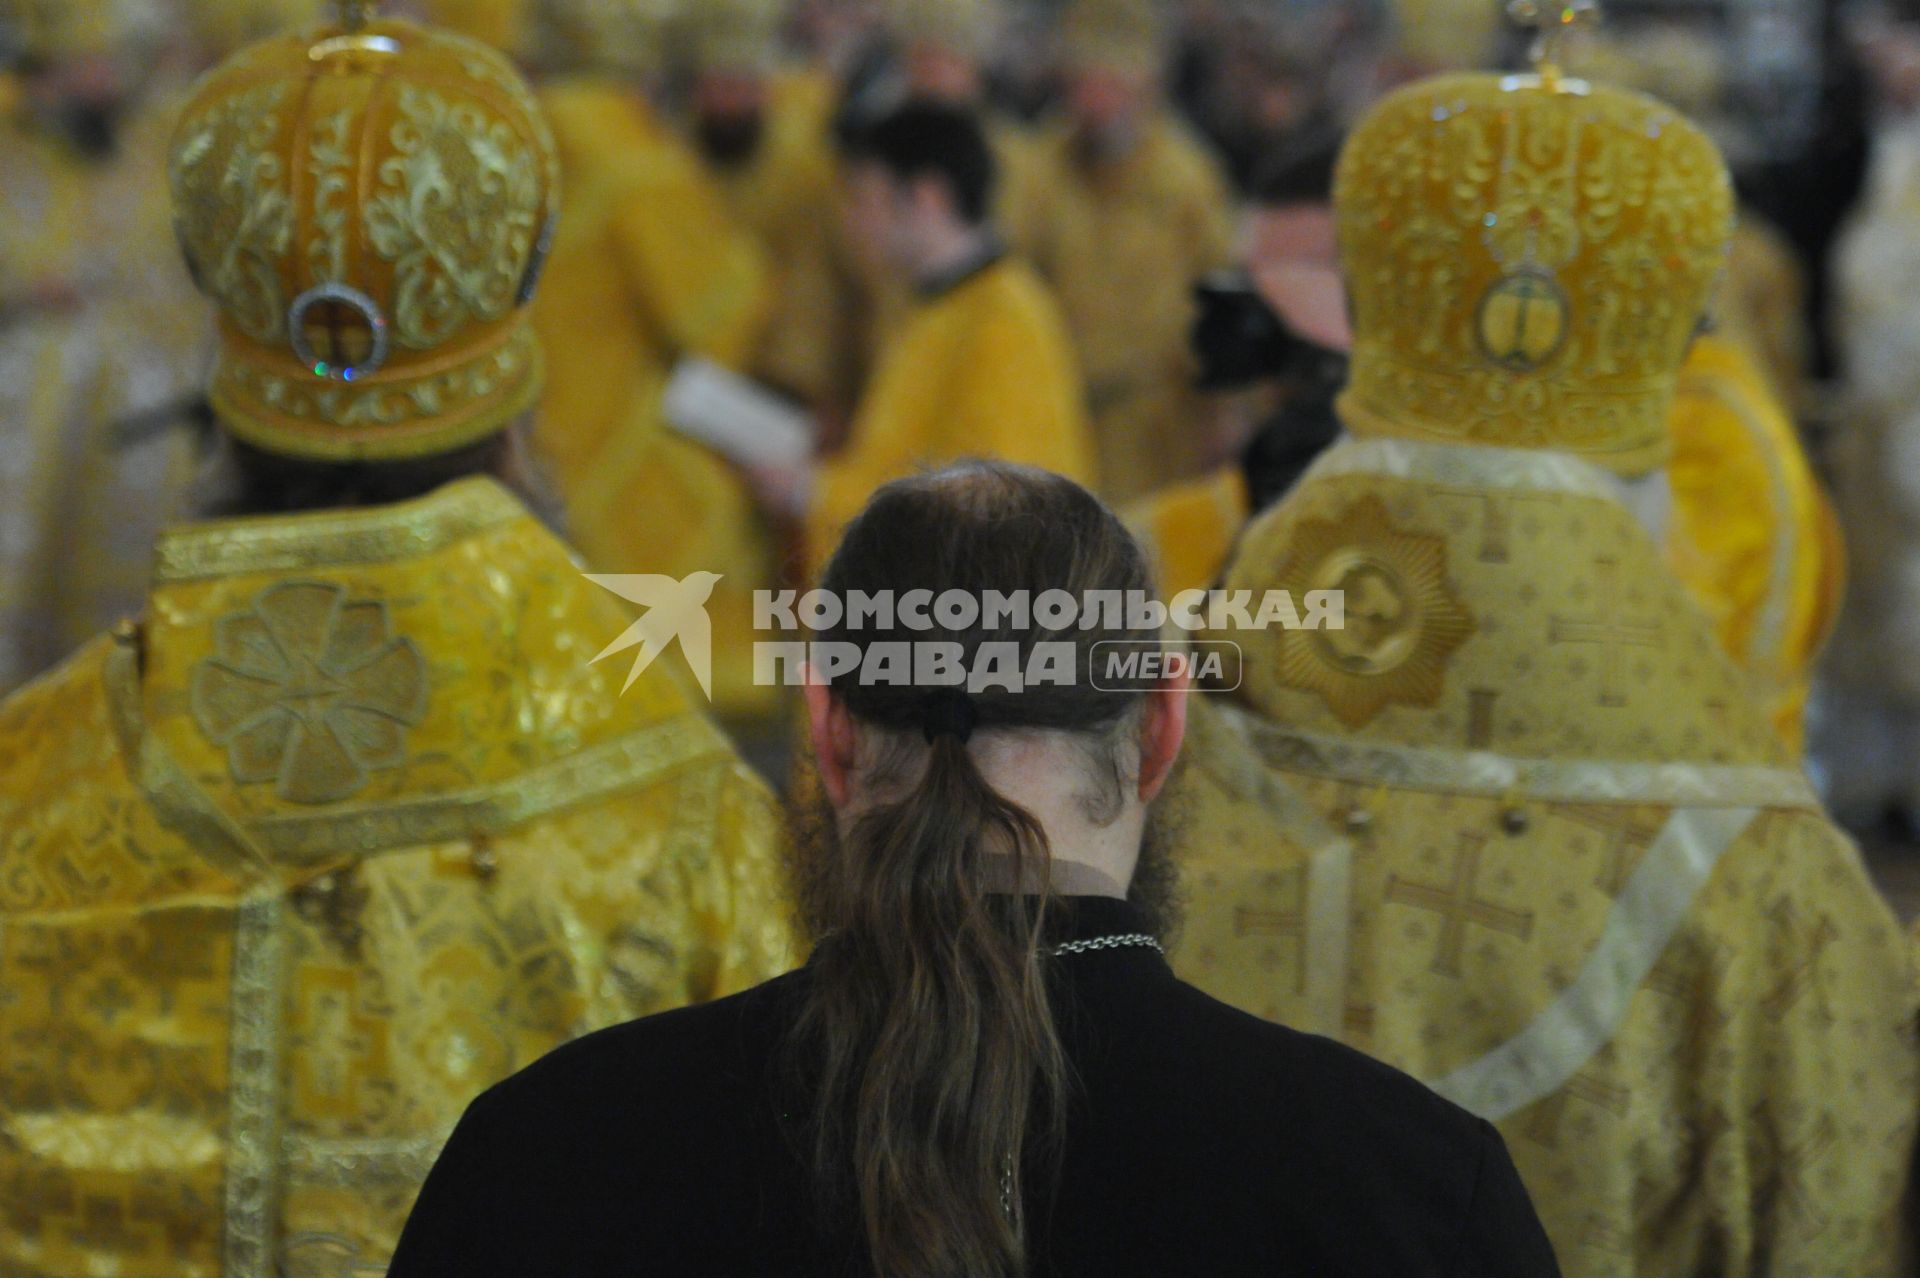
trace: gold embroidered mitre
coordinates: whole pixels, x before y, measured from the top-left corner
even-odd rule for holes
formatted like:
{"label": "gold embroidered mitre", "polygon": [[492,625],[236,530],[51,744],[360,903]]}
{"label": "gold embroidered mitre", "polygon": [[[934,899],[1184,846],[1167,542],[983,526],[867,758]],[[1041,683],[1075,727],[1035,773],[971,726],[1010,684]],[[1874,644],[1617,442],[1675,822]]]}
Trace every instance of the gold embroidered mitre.
{"label": "gold embroidered mitre", "polygon": [[1350,381],[1337,410],[1355,434],[1562,450],[1630,475],[1660,467],[1668,453],[1667,417],[1679,369],[1726,256],[1734,203],[1725,163],[1707,135],[1653,98],[1560,77],[1549,67],[1537,76],[1454,75],[1425,80],[1387,97],[1354,128],[1336,177],[1336,203],[1354,335]]}
{"label": "gold embroidered mitre", "polygon": [[347,23],[265,41],[244,50],[201,80],[175,134],[171,173],[181,245],[198,285],[220,308],[220,353],[210,389],[215,410],[235,437],[278,454],[332,460],[399,458],[444,452],[496,432],[532,407],[540,390],[543,362],[526,314],[554,231],[558,208],[558,161],[548,129],[524,81],[500,54],[473,40],[399,21],[365,21],[351,4]]}

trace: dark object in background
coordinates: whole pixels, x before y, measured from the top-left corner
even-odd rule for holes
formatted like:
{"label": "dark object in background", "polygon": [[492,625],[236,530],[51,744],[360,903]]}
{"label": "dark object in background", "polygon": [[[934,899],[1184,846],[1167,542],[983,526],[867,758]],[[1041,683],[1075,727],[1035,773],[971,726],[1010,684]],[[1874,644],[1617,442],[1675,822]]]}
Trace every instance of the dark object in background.
{"label": "dark object in background", "polygon": [[1279,394],[1280,405],[1258,428],[1240,457],[1253,511],[1260,511],[1286,493],[1319,453],[1335,441],[1342,429],[1332,405],[1347,376],[1348,360],[1344,354],[1326,349],[1294,333],[1242,272],[1222,272],[1205,278],[1195,287],[1199,310],[1191,341],[1201,364],[1200,387],[1213,391],[1244,390],[1270,382]]}

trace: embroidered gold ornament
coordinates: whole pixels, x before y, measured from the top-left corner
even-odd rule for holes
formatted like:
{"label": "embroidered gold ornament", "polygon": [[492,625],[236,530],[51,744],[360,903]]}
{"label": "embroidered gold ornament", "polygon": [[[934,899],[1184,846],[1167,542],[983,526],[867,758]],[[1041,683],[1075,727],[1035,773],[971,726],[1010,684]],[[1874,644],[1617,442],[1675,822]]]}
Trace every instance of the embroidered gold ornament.
{"label": "embroidered gold ornament", "polygon": [[1338,720],[1349,729],[1365,725],[1389,704],[1433,706],[1444,689],[1447,660],[1474,632],[1474,624],[1447,575],[1447,544],[1440,535],[1397,529],[1382,501],[1369,495],[1344,508],[1335,518],[1303,520],[1288,541],[1250,544],[1227,579],[1228,588],[1285,589],[1297,600],[1317,591],[1338,591],[1344,599],[1343,625],[1337,628],[1274,631],[1244,664],[1249,696],[1262,697],[1272,684],[1318,693]]}
{"label": "embroidered gold ornament", "polygon": [[[1341,250],[1349,286],[1354,338],[1351,378],[1338,410],[1356,434],[1563,450],[1629,475],[1656,469],[1668,455],[1667,418],[1677,375],[1725,259],[1734,210],[1727,167],[1704,132],[1651,97],[1565,78],[1546,62],[1531,76],[1453,75],[1423,81],[1389,96],[1357,125],[1341,158],[1336,184]],[[1585,11],[1573,7],[1516,15],[1542,23],[1570,21]]]}
{"label": "embroidered gold ornament", "polygon": [[365,4],[348,3],[341,23],[252,45],[201,80],[173,139],[171,174],[181,246],[196,282],[220,310],[220,353],[209,391],[216,411],[234,436],[272,453],[328,460],[399,458],[444,452],[493,434],[533,406],[541,385],[541,356],[526,314],[553,234],[558,206],[558,165],[550,134],[524,82],[502,55],[468,38],[399,21],[370,19]]}

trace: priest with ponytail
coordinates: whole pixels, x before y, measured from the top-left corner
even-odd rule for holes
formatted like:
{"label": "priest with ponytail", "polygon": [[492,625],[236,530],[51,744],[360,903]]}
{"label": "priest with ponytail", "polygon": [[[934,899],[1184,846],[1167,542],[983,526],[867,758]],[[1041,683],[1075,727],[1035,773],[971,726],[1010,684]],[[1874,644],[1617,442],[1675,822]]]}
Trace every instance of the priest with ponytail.
{"label": "priest with ponytail", "polygon": [[[1041,1275],[1407,1275],[1554,1278],[1557,1265],[1497,1132],[1401,1075],[1340,1046],[1238,1013],[1175,979],[1160,951],[1174,923],[1167,812],[1155,802],[1177,761],[1186,714],[1179,680],[1102,678],[1101,644],[1158,648],[1160,636],[1095,608],[1054,627],[1047,609],[905,609],[814,636],[863,660],[806,688],[820,803],[797,838],[792,885],[814,949],[802,969],[729,999],[641,1020],[577,1041],[480,1097],[459,1124],[414,1209],[391,1275],[884,1275],[888,1278],[1037,1278]],[[1110,597],[1152,590],[1142,551],[1111,513],[1072,481],[1020,466],[975,462],[884,486],[849,527],[821,586],[833,596]],[[976,674],[984,652],[1066,655],[1053,678],[934,685],[874,678],[876,644],[938,644]]]}

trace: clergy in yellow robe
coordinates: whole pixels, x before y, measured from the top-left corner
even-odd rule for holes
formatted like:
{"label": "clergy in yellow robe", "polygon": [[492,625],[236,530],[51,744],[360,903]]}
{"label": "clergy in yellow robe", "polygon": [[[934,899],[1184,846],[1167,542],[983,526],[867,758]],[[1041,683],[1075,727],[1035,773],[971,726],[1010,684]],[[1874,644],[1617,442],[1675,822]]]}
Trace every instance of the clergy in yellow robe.
{"label": "clergy in yellow robe", "polygon": [[778,711],[774,690],[754,686],[751,669],[751,592],[777,583],[777,540],[734,466],[719,454],[672,431],[661,414],[662,396],[676,361],[698,355],[738,369],[747,366],[760,340],[768,302],[766,260],[750,233],[736,223],[699,160],[635,89],[614,79],[581,77],[557,82],[542,95],[561,154],[567,202],[533,320],[547,352],[549,375],[536,440],[564,499],[570,537],[598,571],[686,576],[696,571],[722,574],[708,605],[715,636],[713,687],[716,707],[727,716],[756,721]]}
{"label": "clergy in yellow robe", "polygon": [[[419,1184],[464,1105],[488,1085],[587,1029],[756,984],[788,963],[773,802],[663,665],[639,674],[589,660],[631,617],[501,483],[475,473],[400,503],[225,519],[173,528],[159,538],[144,613],[0,705],[0,1271],[14,1278],[314,1278],[381,1273]],[[204,83],[187,110],[173,159],[183,243],[223,315],[212,397],[237,452],[324,486],[346,472],[424,478],[495,447],[537,394],[540,368],[522,305],[541,223],[557,213],[545,130],[512,68],[476,44],[395,21],[255,46]],[[319,136],[341,181],[294,186],[294,164],[241,163],[291,155]],[[470,284],[460,317],[415,306],[443,264]],[[339,275],[291,227],[327,232],[326,207],[344,209]],[[479,152],[494,179],[438,187],[442,168]],[[445,222],[412,223],[424,181],[445,193]],[[394,251],[438,235],[442,257]]]}
{"label": "clergy in yellow robe", "polygon": [[977,116],[964,108],[928,102],[905,105],[865,131],[848,167],[852,225],[905,276],[918,282],[914,306],[864,393],[847,446],[814,466],[759,475],[768,504],[789,510],[804,522],[810,568],[824,564],[844,527],[879,485],[922,468],[975,455],[1038,465],[1086,483],[1094,466],[1077,367],[1056,303],[1029,267],[1003,250],[992,223],[995,161]]}
{"label": "clergy in yellow robe", "polygon": [[194,463],[187,431],[174,429],[197,394],[211,340],[211,319],[178,261],[165,189],[166,143],[176,100],[166,81],[134,93],[155,44],[135,20],[146,6],[41,6],[25,17],[0,3],[33,60],[0,124],[0,694],[38,673],[138,604],[143,592],[147,553],[161,525],[177,515]]}
{"label": "clergy in yellow robe", "polygon": [[[1900,1261],[1920,1083],[1913,953],[1850,843],[1825,817],[1796,765],[1636,512],[1657,489],[1674,381],[1724,255],[1732,202],[1723,163],[1703,133],[1653,100],[1594,85],[1570,93],[1548,67],[1542,77],[1452,76],[1407,87],[1377,105],[1349,137],[1336,193],[1356,334],[1351,378],[1338,408],[1354,438],[1325,453],[1291,494],[1247,528],[1224,579],[1227,590],[1343,591],[1342,628],[1239,631],[1241,681],[1192,707],[1182,847],[1193,902],[1174,966],[1190,980],[1249,1011],[1342,1039],[1412,1074],[1500,1127],[1570,1278],[1848,1274],[1892,1278]],[[1660,269],[1645,270],[1635,249],[1658,230]]]}
{"label": "clergy in yellow robe", "polygon": [[1067,117],[1042,132],[1018,223],[1023,229],[1022,246],[1059,296],[1086,380],[1099,460],[1099,490],[1108,501],[1127,502],[1172,480],[1193,476],[1205,465],[1198,443],[1207,406],[1193,386],[1197,370],[1187,340],[1195,312],[1191,288],[1200,277],[1231,262],[1234,247],[1231,197],[1219,165],[1191,132],[1158,102],[1155,34],[1135,15],[1103,15],[1111,0],[1079,0],[1069,12],[1067,37],[1073,69]]}
{"label": "clergy in yellow robe", "polygon": [[[886,30],[897,45],[900,66],[889,109],[903,101],[936,103],[977,112],[993,157],[996,175],[993,203],[994,222],[1003,241],[1016,253],[1030,257],[1036,231],[1034,219],[1044,200],[1037,189],[1038,138],[1032,128],[994,109],[987,99],[983,63],[1006,18],[1001,0],[889,0],[883,9]],[[889,343],[903,330],[914,296],[913,282],[875,245],[843,234],[839,244],[840,277],[850,284],[854,378],[862,388],[871,380]]]}
{"label": "clergy in yellow robe", "polygon": [[853,360],[859,311],[843,259],[841,205],[831,119],[836,97],[830,75],[780,63],[780,6],[767,0],[712,0],[690,11],[691,133],[735,221],[758,238],[770,270],[770,308],[748,367],[751,374],[811,405],[843,409],[855,394]]}
{"label": "clergy in yellow robe", "polygon": [[1672,419],[1673,453],[1668,469],[1673,492],[1673,516],[1665,541],[1668,563],[1707,613],[1724,648],[1754,680],[1756,695],[1796,755],[1803,748],[1805,707],[1813,669],[1837,619],[1845,582],[1845,549],[1830,501],[1812,469],[1792,420],[1743,344],[1711,332],[1697,339],[1680,374]]}
{"label": "clergy in yellow robe", "polygon": [[922,294],[874,378],[855,419],[849,447],[821,467],[807,525],[811,564],[823,564],[842,531],[879,485],[922,468],[973,456],[987,456],[1039,466],[1088,483],[1094,467],[1073,353],[1056,307],[1044,285],[1020,261],[1000,256],[957,280],[931,286]]}

